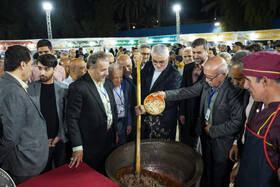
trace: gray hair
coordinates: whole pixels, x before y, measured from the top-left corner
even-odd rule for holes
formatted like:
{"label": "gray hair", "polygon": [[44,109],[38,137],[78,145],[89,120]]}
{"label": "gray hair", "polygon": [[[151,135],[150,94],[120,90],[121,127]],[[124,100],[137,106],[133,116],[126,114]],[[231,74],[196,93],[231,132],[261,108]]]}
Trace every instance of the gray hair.
{"label": "gray hair", "polygon": [[139,47],[140,51],[142,48],[147,48],[151,49],[151,47],[149,45],[145,44],[141,44]]}
{"label": "gray hair", "polygon": [[117,63],[119,63],[119,60],[122,60],[126,58],[126,59],[130,61],[131,64],[132,62],[132,61],[130,57],[126,54],[121,54],[117,59]]}
{"label": "gray hair", "polygon": [[94,69],[98,66],[97,65],[98,60],[101,60],[99,59],[104,60],[109,61],[109,60],[106,53],[102,51],[99,51],[94,53],[88,57],[87,66],[87,68],[88,70],[91,65]]}
{"label": "gray hair", "polygon": [[112,73],[114,71],[112,70],[117,70],[121,72],[123,72],[123,69],[121,65],[117,63],[114,63],[110,65],[108,69],[109,75],[110,77]]}
{"label": "gray hair", "polygon": [[231,66],[237,66],[241,68],[243,68],[243,65],[242,58],[251,54],[253,54],[249,51],[245,50],[241,50],[237,52],[236,52],[232,58],[231,61]]}
{"label": "gray hair", "polygon": [[221,52],[216,56],[219,56],[225,59],[231,59],[232,57],[229,53],[225,52]]}
{"label": "gray hair", "polygon": [[68,56],[68,53],[67,52],[63,52],[62,51],[61,56]]}
{"label": "gray hair", "polygon": [[186,51],[191,51],[192,53],[192,48],[188,47],[187,47],[185,48],[184,48],[182,52],[184,53]]}
{"label": "gray hair", "polygon": [[167,57],[168,59],[169,55],[169,51],[167,46],[162,44],[158,44],[158,45],[153,46],[151,53],[152,57],[154,53],[155,54],[160,56],[164,56],[163,55]]}

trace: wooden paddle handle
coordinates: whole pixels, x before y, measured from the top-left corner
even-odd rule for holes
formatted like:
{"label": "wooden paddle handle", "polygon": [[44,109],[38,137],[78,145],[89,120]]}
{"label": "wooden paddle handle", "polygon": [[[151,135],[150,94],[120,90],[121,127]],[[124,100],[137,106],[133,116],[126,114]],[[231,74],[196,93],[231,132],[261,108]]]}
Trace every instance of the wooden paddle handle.
{"label": "wooden paddle handle", "polygon": [[[141,134],[141,115],[140,115],[138,116],[137,117],[137,128],[136,145],[136,173],[140,174],[141,170],[140,163],[140,152]],[[137,105],[141,105],[141,84],[140,73],[141,69],[140,66],[141,62],[139,61],[137,61]]]}

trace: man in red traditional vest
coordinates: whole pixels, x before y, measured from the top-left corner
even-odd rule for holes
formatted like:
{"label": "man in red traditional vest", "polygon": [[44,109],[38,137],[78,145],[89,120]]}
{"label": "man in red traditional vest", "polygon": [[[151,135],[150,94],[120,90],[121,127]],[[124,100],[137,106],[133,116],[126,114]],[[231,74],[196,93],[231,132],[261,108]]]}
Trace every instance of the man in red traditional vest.
{"label": "man in red traditional vest", "polygon": [[273,187],[280,186],[277,176],[277,171],[280,171],[280,111],[279,113],[280,105],[280,54],[278,53],[267,51],[260,51],[247,56],[242,59],[244,63],[243,69],[243,73],[245,77],[245,83],[244,87],[249,90],[251,95],[256,102],[255,107],[248,119],[248,123],[246,127],[245,140],[244,146],[242,151],[239,170],[236,179],[235,186],[239,187],[256,186],[260,186]]}

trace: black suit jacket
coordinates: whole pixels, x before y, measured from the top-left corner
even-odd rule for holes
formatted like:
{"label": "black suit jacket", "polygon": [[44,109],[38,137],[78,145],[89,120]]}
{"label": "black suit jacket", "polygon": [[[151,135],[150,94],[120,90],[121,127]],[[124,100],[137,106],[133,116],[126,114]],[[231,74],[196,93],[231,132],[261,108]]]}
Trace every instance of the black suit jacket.
{"label": "black suit jacket", "polygon": [[[71,84],[70,83],[69,90],[66,117],[69,138],[71,143],[72,147],[81,146],[82,144],[83,148],[84,154],[90,153],[91,154],[98,154],[110,149],[115,140],[116,124],[116,119],[114,115],[115,111],[114,105],[113,86],[111,82],[106,79],[104,85],[105,88],[109,97],[113,116],[113,122],[111,131],[107,132],[107,116],[101,99],[97,89],[91,77],[88,72],[77,80]],[[108,135],[107,133],[112,133],[113,139],[109,140],[107,139]]]}
{"label": "black suit jacket", "polygon": [[[181,83],[181,76],[177,70],[170,64],[168,62],[168,64],[165,70],[163,71],[155,82],[151,89],[150,88],[153,76],[155,70],[153,66],[151,61],[148,61],[145,65],[141,72],[141,94],[142,104],[144,100],[149,94],[150,94],[157,91],[164,91],[176,89],[180,87]],[[165,129],[170,129],[174,130],[177,124],[177,102],[171,102],[166,102],[166,106],[164,111],[163,112],[159,117],[160,124],[164,126]],[[175,135],[173,131],[171,134],[171,138],[174,139]]]}
{"label": "black suit jacket", "polygon": [[[186,126],[187,124],[189,128],[191,134],[195,135],[195,127],[197,123],[197,119],[199,118],[199,112],[200,100],[200,96],[196,96],[198,97],[195,97],[183,100],[180,104],[179,114],[185,116]],[[182,87],[188,87],[194,85],[192,76],[193,70],[195,66],[195,62],[193,62],[184,66],[183,75],[181,86]],[[198,78],[197,82],[202,78],[204,74],[202,70]]]}

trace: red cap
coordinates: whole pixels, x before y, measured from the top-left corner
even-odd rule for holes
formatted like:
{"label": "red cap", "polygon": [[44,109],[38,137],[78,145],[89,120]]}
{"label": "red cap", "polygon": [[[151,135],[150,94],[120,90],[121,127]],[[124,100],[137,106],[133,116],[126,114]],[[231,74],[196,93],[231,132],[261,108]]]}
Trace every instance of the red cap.
{"label": "red cap", "polygon": [[243,74],[246,76],[262,77],[265,76],[270,79],[279,79],[280,77],[280,53],[275,52],[271,51],[260,51],[244,57],[242,59],[243,64],[244,62],[243,70]]}

